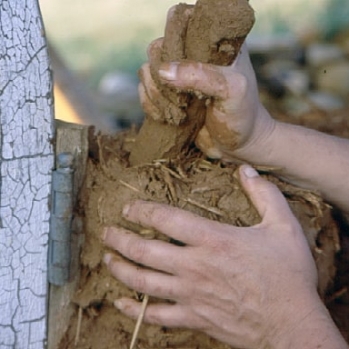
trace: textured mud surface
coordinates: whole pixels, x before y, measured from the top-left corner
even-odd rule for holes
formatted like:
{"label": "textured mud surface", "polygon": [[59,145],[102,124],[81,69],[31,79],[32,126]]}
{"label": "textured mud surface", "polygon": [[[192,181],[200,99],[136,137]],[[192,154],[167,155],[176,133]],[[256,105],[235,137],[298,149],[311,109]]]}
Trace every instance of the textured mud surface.
{"label": "textured mud surface", "polygon": [[[74,300],[78,312],[72,319],[69,330],[62,340],[60,348],[127,348],[134,328],[134,321],[123,316],[113,306],[113,301],[122,296],[138,297],[134,291],[130,290],[111,277],[101,261],[103,255],[106,251],[99,238],[102,227],[112,225],[120,225],[145,235],[140,226],[132,225],[121,218],[121,210],[125,203],[138,198],[172,204],[212,219],[240,226],[246,226],[258,223],[259,217],[242,190],[234,174],[236,165],[228,166],[218,162],[209,162],[194,148],[184,160],[160,161],[134,168],[127,167],[127,158],[134,142],[135,133],[130,131],[115,138],[100,136],[91,143],[91,150],[85,187],[81,196],[81,212],[85,217],[85,228],[86,240],[81,258],[82,266],[82,278]],[[348,282],[345,267],[347,263],[343,254],[337,278],[332,282],[335,275],[335,256],[340,244],[337,221],[333,219],[331,208],[316,195],[281,182],[267,171],[263,173],[281,188],[302,225],[311,247],[319,270],[320,280],[320,290],[333,310],[334,317],[342,327],[348,329],[347,319],[346,296],[340,293]],[[229,347],[202,334],[186,330],[173,330],[153,326],[143,325],[139,337],[138,348],[214,348],[221,349]],[[77,331],[78,315],[79,307],[83,311],[78,345],[74,347],[74,342]],[[349,244],[344,235],[341,243]],[[308,116],[301,123],[308,124]],[[152,235],[147,238],[165,238]],[[151,298],[152,303],[158,301]]]}

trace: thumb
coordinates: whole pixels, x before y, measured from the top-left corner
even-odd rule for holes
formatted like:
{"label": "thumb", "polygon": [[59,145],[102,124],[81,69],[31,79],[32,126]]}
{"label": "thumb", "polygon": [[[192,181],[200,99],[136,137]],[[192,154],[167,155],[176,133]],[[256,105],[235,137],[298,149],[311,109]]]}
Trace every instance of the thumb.
{"label": "thumb", "polygon": [[[185,61],[181,62],[162,63],[159,70],[159,75],[162,83],[180,90],[181,91],[193,92],[195,93],[200,92],[201,95],[224,99],[228,98],[228,83],[226,74],[225,67],[222,67],[210,64],[190,61]],[[233,79],[237,73],[231,72],[232,77],[228,78]]]}
{"label": "thumb", "polygon": [[254,205],[264,222],[289,222],[290,220],[295,221],[295,218],[286,200],[279,189],[275,185],[261,177],[255,169],[247,165],[242,165],[239,169],[240,181],[246,193]]}

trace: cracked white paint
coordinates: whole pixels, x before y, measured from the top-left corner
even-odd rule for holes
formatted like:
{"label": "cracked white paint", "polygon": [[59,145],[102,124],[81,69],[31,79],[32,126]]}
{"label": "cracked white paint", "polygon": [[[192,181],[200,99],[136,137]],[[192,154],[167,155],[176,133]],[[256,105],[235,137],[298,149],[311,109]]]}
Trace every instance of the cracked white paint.
{"label": "cracked white paint", "polygon": [[49,198],[51,187],[51,172],[53,165],[53,150],[50,141],[53,137],[53,131],[51,85],[51,76],[48,66],[46,47],[38,4],[36,0],[0,0],[0,173],[1,177],[0,188],[0,349],[10,348],[19,349],[42,349],[46,346],[47,327],[47,258],[49,223]]}

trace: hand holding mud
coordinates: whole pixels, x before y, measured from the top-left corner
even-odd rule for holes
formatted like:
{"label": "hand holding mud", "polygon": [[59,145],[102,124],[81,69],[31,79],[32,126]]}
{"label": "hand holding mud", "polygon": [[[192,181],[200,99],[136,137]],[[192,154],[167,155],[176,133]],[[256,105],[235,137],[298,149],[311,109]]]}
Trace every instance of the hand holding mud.
{"label": "hand holding mud", "polygon": [[[237,348],[317,348],[321,344],[323,348],[348,348],[333,325],[328,313],[317,295],[317,272],[307,242],[297,221],[291,212],[286,201],[276,187],[262,178],[251,167],[243,166],[240,170],[240,181],[262,218],[261,224],[246,228],[240,228],[208,220],[179,209],[154,203],[137,201],[125,209],[124,215],[127,220],[158,230],[172,238],[184,242],[187,246],[181,247],[161,241],[145,240],[129,231],[114,228],[105,229],[104,243],[131,261],[144,266],[140,267],[126,260],[107,255],[105,261],[112,274],[132,289],[159,298],[174,301],[148,305],[144,321],[168,327],[186,327],[202,331]],[[136,318],[140,311],[141,304],[131,299],[119,299],[115,305],[127,315]]]}
{"label": "hand holding mud", "polygon": [[[259,140],[267,136],[273,129],[274,121],[265,110],[259,100],[257,84],[254,71],[251,64],[245,43],[240,52],[232,65],[227,67],[193,62],[180,62],[165,63],[160,66],[159,75],[163,84],[184,92],[193,91],[201,97],[206,96],[208,100],[207,112],[204,126],[199,133],[196,142],[197,146],[211,158],[222,158],[226,160],[231,160],[235,150],[240,149],[252,143],[258,145]],[[162,112],[156,106],[161,105],[163,97],[150,76],[150,64],[144,64],[140,71],[141,83],[139,89],[142,106],[147,114],[157,115]],[[151,44],[148,53],[150,62],[155,60],[161,49],[162,40],[158,39]]]}
{"label": "hand holding mud", "polygon": [[[160,99],[153,99],[155,107],[145,108],[146,116],[129,157],[129,163],[134,166],[165,158],[175,158],[180,154],[186,153],[194,141],[199,131],[204,125],[206,113],[206,100],[191,91],[175,89],[161,83],[159,72],[162,63],[179,62],[188,61],[215,64],[222,66],[230,66],[239,54],[241,47],[255,20],[254,12],[247,0],[215,0],[215,10],[212,12],[212,0],[198,0],[195,6],[182,3],[169,9],[163,42],[154,44],[149,51],[149,66],[141,71],[141,80],[153,80],[152,87],[159,91],[156,95]],[[152,142],[152,146],[144,147],[149,135],[153,134],[155,131],[158,137]],[[147,81],[143,86],[148,86]],[[151,78],[146,79],[144,75]]]}

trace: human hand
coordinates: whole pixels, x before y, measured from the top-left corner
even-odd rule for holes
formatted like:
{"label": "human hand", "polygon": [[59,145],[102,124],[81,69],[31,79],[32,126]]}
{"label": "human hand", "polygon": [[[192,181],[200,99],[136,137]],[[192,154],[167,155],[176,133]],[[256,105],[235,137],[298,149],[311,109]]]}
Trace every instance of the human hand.
{"label": "human hand", "polygon": [[[262,219],[258,225],[245,228],[231,226],[206,219],[170,206],[149,202],[138,201],[125,208],[124,217],[128,220],[157,230],[176,240],[184,242],[186,246],[180,247],[163,241],[153,240],[145,240],[133,233],[120,228],[106,228],[103,239],[106,245],[112,248],[129,260],[144,266],[140,267],[126,260],[118,258],[110,254],[106,256],[105,261],[112,274],[132,289],[155,297],[174,301],[174,304],[165,303],[148,305],[144,320],[151,323],[169,327],[186,327],[202,331],[237,348],[277,348],[279,343],[285,344],[295,328],[303,325],[304,320],[319,309],[323,310],[316,290],[317,284],[317,275],[315,265],[301,228],[279,190],[272,184],[263,179],[250,167],[243,165],[240,169],[240,177],[243,187],[256,207]],[[119,299],[115,305],[126,315],[136,318],[140,312],[141,305],[133,299]]]}
{"label": "human hand", "polygon": [[[211,158],[221,158],[228,160],[243,153],[242,159],[248,160],[248,154],[253,154],[255,148],[260,148],[273,131],[275,122],[262,105],[259,99],[257,84],[254,71],[250,61],[246,45],[242,45],[241,51],[231,66],[220,66],[187,61],[167,63],[160,65],[159,75],[161,83],[178,91],[187,92],[194,92],[199,98],[204,97],[208,98],[207,112],[204,126],[199,133],[196,140],[197,146]],[[162,110],[159,106],[164,105],[164,97],[154,81],[150,72],[152,62],[158,62],[161,51],[162,39],[158,39],[149,46],[148,53],[149,63],[143,65],[140,71],[141,82],[139,88],[140,99],[145,112],[159,120]],[[176,112],[173,104],[167,103],[172,114],[180,115],[180,110]]]}

